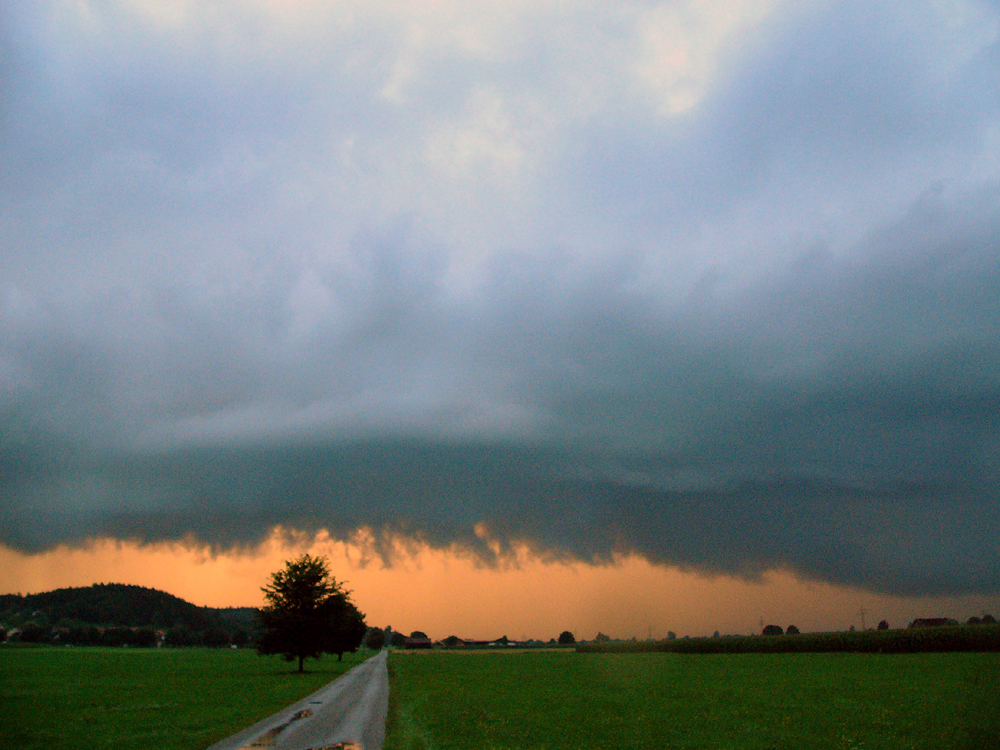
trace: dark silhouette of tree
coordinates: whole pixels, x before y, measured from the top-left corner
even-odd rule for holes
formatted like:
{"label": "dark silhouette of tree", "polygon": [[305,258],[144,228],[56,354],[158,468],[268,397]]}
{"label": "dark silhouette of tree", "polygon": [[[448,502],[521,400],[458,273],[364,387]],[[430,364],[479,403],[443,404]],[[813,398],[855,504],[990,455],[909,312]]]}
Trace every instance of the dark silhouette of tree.
{"label": "dark silhouette of tree", "polygon": [[610,636],[607,635],[602,632],[598,632],[595,638],[595,642],[601,643],[606,642],[610,642],[611,640]]}
{"label": "dark silhouette of tree", "polygon": [[763,628],[762,634],[766,636],[775,635],[782,635],[784,631],[781,626],[770,624]]}
{"label": "dark silhouette of tree", "polygon": [[443,644],[449,647],[454,647],[458,645],[462,642],[461,639],[454,635],[451,635],[444,639]]}
{"label": "dark silhouette of tree", "polygon": [[298,659],[298,672],[304,672],[304,659],[318,658],[324,653],[336,653],[341,660],[344,651],[355,651],[367,630],[363,615],[350,600],[349,594],[331,575],[326,559],[305,554],[297,559],[286,561],[284,569],[271,574],[271,584],[262,588],[267,604],[258,611],[263,631],[257,650],[261,655],[280,654],[287,661]]}
{"label": "dark silhouette of tree", "polygon": [[677,637],[675,632],[673,631],[668,631],[667,635],[667,639],[670,640],[675,640]]}
{"label": "dark silhouette of tree", "polygon": [[785,633],[787,635],[796,635],[801,634],[799,630],[793,623],[786,628]]}
{"label": "dark silhouette of tree", "polygon": [[230,643],[229,637],[221,629],[208,629],[202,635],[202,642],[205,646],[218,648],[219,647],[227,647]]}
{"label": "dark silhouette of tree", "polygon": [[164,641],[164,645],[172,647],[181,647],[199,645],[200,639],[197,634],[185,625],[178,625],[167,630]]}
{"label": "dark silhouette of tree", "polygon": [[17,639],[25,643],[46,643],[50,641],[50,630],[34,622],[27,622],[21,626],[21,631]]}
{"label": "dark silhouette of tree", "polygon": [[981,623],[985,625],[992,625],[996,624],[996,620],[993,615],[987,613],[981,618]]}
{"label": "dark silhouette of tree", "polygon": [[878,624],[876,629],[880,631],[889,629],[889,623],[883,619]]}
{"label": "dark silhouette of tree", "polygon": [[426,639],[429,637],[422,631],[417,630],[411,632],[409,638],[417,638]]}
{"label": "dark silhouette of tree", "polygon": [[377,650],[382,649],[385,644],[385,631],[377,627],[369,627],[364,640],[364,645],[369,648]]}
{"label": "dark silhouette of tree", "polygon": [[561,645],[570,645],[575,644],[576,640],[572,632],[568,631],[564,631],[559,635],[558,642]]}

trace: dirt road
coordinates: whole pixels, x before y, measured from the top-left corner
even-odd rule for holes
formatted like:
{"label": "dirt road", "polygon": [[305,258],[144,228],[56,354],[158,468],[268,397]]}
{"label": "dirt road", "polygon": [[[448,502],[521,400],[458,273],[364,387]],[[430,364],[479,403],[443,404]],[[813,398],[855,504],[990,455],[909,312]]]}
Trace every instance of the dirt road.
{"label": "dirt road", "polygon": [[366,750],[380,750],[383,742],[388,701],[387,651],[382,651],[304,699],[236,734],[211,746],[208,750],[237,750],[263,748],[279,750],[317,750],[336,747],[359,748]]}

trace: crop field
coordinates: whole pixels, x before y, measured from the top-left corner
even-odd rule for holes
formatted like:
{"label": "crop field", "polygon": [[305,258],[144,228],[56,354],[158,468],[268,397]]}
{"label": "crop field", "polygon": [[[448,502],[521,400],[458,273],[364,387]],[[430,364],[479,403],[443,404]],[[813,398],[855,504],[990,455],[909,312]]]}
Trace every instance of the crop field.
{"label": "crop field", "polygon": [[57,747],[112,748],[119,750],[200,750],[299,699],[339,676],[371,653],[345,656],[341,664],[331,655],[320,661],[307,661],[307,674],[296,674],[297,664],[289,664],[276,657],[263,658],[250,650],[213,649],[59,648],[4,648],[0,649],[0,747],[24,750],[50,750]]}
{"label": "crop field", "polygon": [[859,654],[833,653],[726,654],[525,652],[517,653],[394,653],[390,660],[392,682],[387,750],[416,750],[420,748],[548,748],[704,748],[740,750],[876,749],[976,750],[1000,747],[1000,653]]}

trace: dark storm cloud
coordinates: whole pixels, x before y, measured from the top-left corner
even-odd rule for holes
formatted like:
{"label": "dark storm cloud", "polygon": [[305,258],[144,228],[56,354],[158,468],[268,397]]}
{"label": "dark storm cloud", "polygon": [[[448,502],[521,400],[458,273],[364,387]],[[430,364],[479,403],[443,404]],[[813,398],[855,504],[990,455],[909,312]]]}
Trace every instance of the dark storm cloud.
{"label": "dark storm cloud", "polygon": [[[280,12],[225,7],[215,16],[162,17],[141,7],[83,3],[79,19],[50,5],[20,5],[4,17],[2,199],[4,273],[0,283],[0,542],[31,551],[103,536],[148,541],[190,539],[225,549],[255,544],[276,526],[348,537],[359,527],[468,549],[488,560],[524,543],[540,554],[601,563],[628,551],[687,569],[752,576],[783,566],[813,578],[904,593],[996,591],[1000,585],[996,487],[1000,478],[1000,166],[991,151],[1000,130],[990,73],[996,72],[995,12],[968,4],[950,27],[933,14],[835,4],[806,12],[776,10],[717,50],[718,69],[692,73],[697,96],[682,100],[635,75],[646,29],[675,23],[670,6],[647,3],[605,19],[593,8],[570,20],[547,8],[500,21],[483,8],[434,27],[410,5],[347,20],[325,12],[283,26]],[[545,36],[554,16],[564,25],[561,47]]]}

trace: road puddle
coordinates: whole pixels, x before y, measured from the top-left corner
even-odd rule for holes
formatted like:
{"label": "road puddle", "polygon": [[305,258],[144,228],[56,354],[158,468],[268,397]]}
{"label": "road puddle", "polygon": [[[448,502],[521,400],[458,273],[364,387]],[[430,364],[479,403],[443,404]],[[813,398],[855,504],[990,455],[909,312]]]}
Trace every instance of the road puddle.
{"label": "road puddle", "polygon": [[251,743],[238,749],[241,750],[251,750],[255,748],[270,747],[274,745],[276,738],[292,724],[297,721],[312,716],[312,711],[309,709],[303,709],[296,713],[286,722],[269,730]]}

